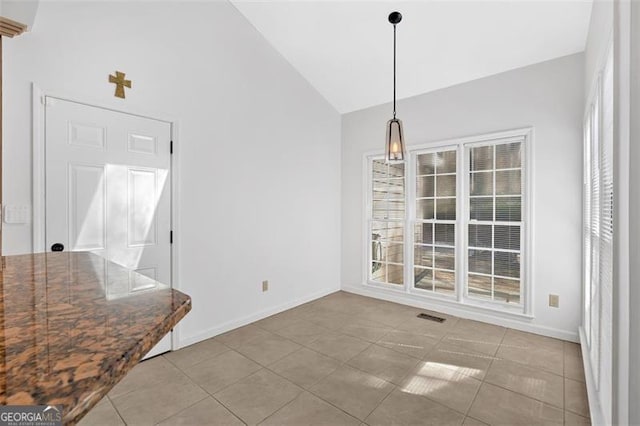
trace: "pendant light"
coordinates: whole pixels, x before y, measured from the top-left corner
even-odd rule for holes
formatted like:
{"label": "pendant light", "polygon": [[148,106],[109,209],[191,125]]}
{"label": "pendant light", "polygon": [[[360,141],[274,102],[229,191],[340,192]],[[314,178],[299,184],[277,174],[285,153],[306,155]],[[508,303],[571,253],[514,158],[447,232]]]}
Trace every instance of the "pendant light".
{"label": "pendant light", "polygon": [[402,16],[400,12],[394,11],[389,15],[388,20],[393,26],[393,107],[393,118],[387,122],[386,135],[386,162],[401,162],[405,160],[405,152],[403,126],[401,120],[396,118],[396,25],[401,22]]}

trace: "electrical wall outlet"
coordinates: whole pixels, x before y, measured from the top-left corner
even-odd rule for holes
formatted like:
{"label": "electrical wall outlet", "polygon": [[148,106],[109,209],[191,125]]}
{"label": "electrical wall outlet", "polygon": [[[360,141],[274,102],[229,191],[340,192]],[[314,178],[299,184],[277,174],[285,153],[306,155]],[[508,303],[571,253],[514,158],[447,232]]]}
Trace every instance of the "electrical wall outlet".
{"label": "electrical wall outlet", "polygon": [[558,308],[559,306],[559,296],[557,295],[550,294],[549,297],[549,306],[552,307]]}
{"label": "electrical wall outlet", "polygon": [[268,280],[264,280],[263,282],[262,280],[262,291],[264,292],[268,291],[269,287],[269,283]]}

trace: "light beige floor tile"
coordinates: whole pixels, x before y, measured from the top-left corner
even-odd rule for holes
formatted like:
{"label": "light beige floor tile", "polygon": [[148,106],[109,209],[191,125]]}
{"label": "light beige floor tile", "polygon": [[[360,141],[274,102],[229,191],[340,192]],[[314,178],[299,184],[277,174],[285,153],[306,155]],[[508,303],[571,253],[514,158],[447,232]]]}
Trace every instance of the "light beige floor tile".
{"label": "light beige floor tile", "polygon": [[184,371],[191,379],[210,393],[214,393],[258,371],[261,367],[259,364],[234,351],[228,351],[216,357],[204,361],[186,369]]}
{"label": "light beige floor tile", "polygon": [[460,319],[451,330],[443,339],[443,342],[460,348],[490,355],[495,355],[499,345],[502,341],[506,329],[505,328],[470,320]]}
{"label": "light beige floor tile", "polygon": [[240,346],[235,350],[252,360],[257,362],[265,366],[273,363],[300,348],[301,346],[276,334],[270,333],[268,335],[262,336],[252,340]]}
{"label": "light beige floor tile", "polygon": [[398,330],[393,330],[388,333],[378,340],[377,344],[384,347],[421,359],[436,346],[439,340],[431,337]]}
{"label": "light beige floor tile", "polygon": [[138,389],[160,383],[169,382],[178,379],[182,374],[180,370],[162,356],[159,356],[139,363],[109,392],[109,397],[114,398]]}
{"label": "light beige floor tile", "polygon": [[488,426],[487,424],[471,417],[467,417],[464,419],[463,426]]}
{"label": "light beige floor tile", "polygon": [[307,320],[330,330],[337,330],[354,321],[355,317],[351,315],[329,310],[323,308],[319,308],[313,311],[313,314],[305,318]]}
{"label": "light beige floor tile", "polygon": [[413,317],[412,314],[405,311],[400,311],[396,309],[385,307],[381,308],[370,308],[358,314],[358,320],[365,323],[370,322],[379,323],[394,328],[405,321]]}
{"label": "light beige floor tile", "polygon": [[187,408],[158,424],[164,426],[182,425],[189,426],[213,425],[220,426],[241,426],[245,424],[217,401],[211,397],[207,397],[201,401]]}
{"label": "light beige floor tile", "polygon": [[349,336],[337,333],[330,333],[322,336],[307,346],[312,349],[336,359],[342,362],[345,362],[354,357],[368,347],[370,343],[351,336]]}
{"label": "light beige floor tile", "polygon": [[466,337],[458,335],[452,335],[450,334],[443,337],[442,342],[461,351],[467,351],[485,354],[491,356],[495,356],[499,348],[499,344],[486,341],[479,337]]}
{"label": "light beige floor tile", "polygon": [[501,343],[507,329],[504,327],[498,326],[491,324],[465,319],[459,319],[451,330],[451,334],[458,334],[466,336],[480,337],[485,340],[495,343]]}
{"label": "light beige floor tile", "polygon": [[277,331],[278,334],[295,342],[302,345],[308,345],[324,334],[330,332],[330,330],[317,324],[304,320],[299,320],[288,326]]}
{"label": "light beige floor tile", "polygon": [[216,337],[218,341],[234,349],[236,349],[242,345],[260,337],[269,336],[271,333],[253,324],[249,324],[249,325],[233,330]]}
{"label": "light beige floor tile", "polygon": [[523,347],[544,347],[556,351],[563,351],[563,341],[548,337],[516,330],[512,329],[508,329],[505,334],[503,341],[504,345]]}
{"label": "light beige floor tile", "polygon": [[138,389],[113,399],[112,402],[127,425],[148,425],[155,424],[177,413],[203,399],[207,396],[206,392],[196,385],[184,375],[181,379]]}
{"label": "light beige floor tile", "polygon": [[310,389],[312,393],[338,407],[353,416],[363,421],[373,410],[391,391],[394,387],[392,384],[374,376],[360,371],[347,366],[342,366]]}
{"label": "light beige floor tile", "polygon": [[420,396],[396,389],[367,417],[365,421],[368,425],[375,426],[400,425],[414,426],[417,425],[432,425],[436,426],[453,425],[461,425],[464,419],[463,415],[439,404],[428,400]]}
{"label": "light beige floor tile", "polygon": [[303,316],[300,312],[292,310],[288,310],[271,316],[256,322],[252,324],[269,331],[274,332],[293,325],[302,319]]}
{"label": "light beige floor tile", "polygon": [[78,424],[80,426],[124,426],[125,424],[122,420],[114,407],[107,397],[105,397],[82,418]]}
{"label": "light beige floor tile", "polygon": [[377,341],[385,335],[394,329],[390,327],[382,324],[370,323],[372,322],[366,323],[362,321],[356,321],[338,330],[338,332],[359,338],[373,343]]}
{"label": "light beige floor tile", "polygon": [[[241,424],[239,411],[247,423],[253,424],[266,418],[265,424],[302,425],[377,424],[462,424],[476,426],[484,424],[589,424],[589,414],[579,345],[545,337],[343,292],[336,292],[319,300],[297,307],[217,337],[139,364],[109,393],[114,402],[105,399],[84,418],[81,424],[123,424],[117,409],[128,424],[223,424]],[[416,318],[419,311],[446,318],[444,324]],[[226,407],[206,394],[193,381],[235,407]],[[565,412],[555,407],[563,399],[566,405]],[[257,363],[229,347],[256,359]],[[311,395],[297,386],[309,389]],[[259,363],[269,366],[264,370]]]}
{"label": "light beige floor tile", "polygon": [[271,365],[270,369],[301,387],[308,388],[330,374],[338,368],[340,363],[332,358],[306,348],[302,348]]}
{"label": "light beige floor tile", "polygon": [[312,315],[315,308],[312,302],[311,302],[300,305],[285,312],[295,315],[299,315],[299,319],[304,319]]}
{"label": "light beige floor tile", "polygon": [[468,375],[479,380],[484,378],[493,360],[496,359],[493,355],[489,355],[441,342],[431,351],[426,354],[423,359],[428,362],[435,363],[444,368],[448,368],[457,373]]}
{"label": "light beige floor tile", "polygon": [[220,391],[213,396],[247,424],[257,424],[281,408],[301,393],[302,389],[283,378],[265,369],[263,369]]}
{"label": "light beige floor tile", "polygon": [[332,426],[356,426],[360,425],[360,421],[311,394],[308,392],[304,392],[291,402],[265,420],[261,425],[282,426],[299,426],[303,425]]}
{"label": "light beige floor tile", "polygon": [[407,374],[419,361],[415,358],[374,344],[369,347],[353,358],[348,363],[350,366],[374,375],[387,381],[399,385]]}
{"label": "light beige floor tile", "polygon": [[412,369],[402,381],[400,388],[403,392],[418,395],[440,403],[461,413],[466,413],[470,407],[480,387],[482,382],[457,370],[452,369],[450,366],[444,366],[440,363],[428,361],[422,361]]}
{"label": "light beige floor tile", "polygon": [[564,414],[562,410],[541,402],[487,383],[483,383],[470,410],[468,415],[489,424],[496,425],[542,425],[563,424]]}
{"label": "light beige floor tile", "polygon": [[326,297],[328,298],[323,298],[313,303],[314,307],[313,308],[338,312],[349,315],[353,315],[364,312],[368,309],[368,306],[359,299],[347,297]]}
{"label": "light beige floor tile", "polygon": [[457,321],[455,318],[448,318],[444,323],[440,323],[419,318],[413,316],[398,324],[395,329],[421,335],[440,340],[444,336],[449,333]]}
{"label": "light beige floor tile", "polygon": [[565,425],[590,425],[591,423],[589,418],[583,417],[576,414],[572,413],[569,411],[565,411],[564,413]]}
{"label": "light beige floor tile", "polygon": [[511,343],[507,344],[504,343],[500,346],[496,354],[497,357],[528,365],[536,368],[540,368],[555,374],[563,375],[563,351],[561,346],[559,349],[548,346],[532,346],[528,344]]}
{"label": "light beige floor tile", "polygon": [[586,387],[585,383],[580,382],[568,379],[565,378],[564,385],[564,390],[565,408],[566,410],[584,417],[590,417]]}
{"label": "light beige floor tile", "polygon": [[351,301],[339,303],[339,307],[340,311],[349,315],[358,315],[362,314],[366,312],[370,309],[371,305],[367,303],[364,303],[360,300],[355,301],[349,300]]}
{"label": "light beige floor tile", "polygon": [[216,356],[230,349],[215,339],[208,339],[206,340],[189,346],[176,351],[170,352],[163,356],[179,368],[182,369],[187,368],[205,360]]}
{"label": "light beige floor tile", "polygon": [[563,342],[565,356],[566,355],[571,355],[577,357],[582,358],[582,356],[581,347],[579,343],[575,343],[566,341]]}
{"label": "light beige floor tile", "polygon": [[527,396],[557,407],[563,408],[563,396],[564,386],[562,377],[542,370],[505,360],[495,360],[491,366],[484,380],[487,382]]}
{"label": "light beige floor tile", "polygon": [[585,382],[584,368],[581,354],[576,355],[574,351],[567,350],[565,345],[564,360],[564,376],[571,379],[578,381]]}
{"label": "light beige floor tile", "polygon": [[340,292],[336,292],[326,296],[322,297],[310,302],[315,308],[319,308],[335,310],[335,306],[341,303],[349,300],[349,298],[340,294]]}

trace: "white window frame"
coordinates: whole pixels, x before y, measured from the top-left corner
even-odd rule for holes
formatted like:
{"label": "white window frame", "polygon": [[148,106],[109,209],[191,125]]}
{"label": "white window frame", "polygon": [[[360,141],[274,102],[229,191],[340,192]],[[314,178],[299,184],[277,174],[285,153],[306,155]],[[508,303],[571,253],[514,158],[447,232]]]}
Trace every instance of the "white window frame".
{"label": "white window frame", "polygon": [[[374,219],[368,215],[372,211],[373,203],[373,189],[372,168],[373,160],[379,160],[385,158],[384,152],[381,154],[377,152],[375,154],[365,155],[364,160],[364,170],[366,170],[366,196],[365,209],[364,213],[365,217],[364,237],[365,243],[365,281],[370,285],[393,290],[404,289],[407,281],[407,249],[406,245],[407,237],[407,170],[405,165],[404,177],[405,209],[405,217],[402,219]],[[371,222],[380,221],[400,222],[404,225],[403,256],[403,273],[404,285],[396,284],[378,281],[374,281],[369,278],[369,269],[373,260],[372,245],[370,240],[371,232]]]}
{"label": "white window frame", "polygon": [[[471,173],[469,169],[470,152],[471,148],[490,146],[519,142],[523,144],[521,163],[522,195],[521,194],[520,248],[521,260],[520,264],[521,268],[520,273],[520,289],[521,303],[517,304],[510,304],[493,300],[484,300],[469,295],[468,286],[465,281],[464,287],[464,296],[465,300],[471,300],[475,303],[483,303],[495,304],[518,310],[525,312],[525,307],[526,303],[524,299],[528,285],[525,281],[527,275],[526,272],[530,262],[523,262],[529,252],[529,248],[526,245],[526,224],[530,216],[528,213],[529,199],[528,182],[527,173],[529,168],[527,162],[529,156],[527,150],[527,139],[525,135],[519,136],[504,137],[465,144],[464,166],[465,170],[464,181],[465,188],[464,193],[464,222],[462,231],[464,232],[464,270],[465,274],[464,279],[466,280],[468,276],[468,252],[469,248],[468,239],[468,226],[472,223],[469,218],[471,198],[468,187]],[[486,221],[494,225],[509,225],[509,222],[503,222],[495,221]],[[495,193],[495,178],[496,174],[494,169],[494,173],[493,188]],[[490,251],[496,251],[493,246]]]}
{"label": "white window frame", "polygon": [[[460,301],[461,292],[461,288],[459,280],[460,262],[460,257],[458,253],[461,241],[459,237],[461,205],[458,199],[461,189],[460,166],[462,158],[459,144],[436,145],[431,145],[424,147],[417,147],[410,149],[408,157],[412,165],[405,169],[405,176],[410,175],[408,186],[407,212],[409,217],[407,226],[410,230],[408,237],[408,243],[407,273],[405,281],[408,293],[435,299],[450,301]],[[414,228],[417,221],[416,213],[417,175],[416,170],[417,156],[424,154],[456,150],[456,198],[455,243],[455,286],[453,294],[440,293],[414,287],[414,255],[413,248],[415,244],[414,237]],[[434,239],[435,237],[435,226],[434,228]]]}
{"label": "white window frame", "polygon": [[607,148],[613,150],[613,130],[607,134],[608,127],[605,121],[607,107],[611,112],[614,107],[613,92],[615,65],[613,55],[613,45],[610,41],[601,62],[599,71],[588,97],[583,122],[585,136],[584,143],[583,171],[584,175],[583,208],[586,213],[583,218],[583,296],[581,336],[588,368],[588,383],[592,383],[593,389],[597,394],[597,403],[605,419],[612,419],[613,402],[611,398],[614,381],[612,343],[614,338],[613,299],[613,247],[617,223],[613,223],[613,234],[607,239],[606,221],[616,217],[607,206],[606,174],[610,174],[612,186],[609,195],[616,198],[613,152],[606,152]]}
{"label": "white window frame", "polygon": [[[533,234],[534,220],[532,209],[534,189],[532,146],[534,142],[534,128],[529,127],[512,130],[432,142],[408,147],[408,160],[405,166],[405,215],[404,260],[404,286],[369,281],[369,271],[371,260],[371,248],[369,232],[370,215],[372,204],[371,160],[382,157],[384,152],[379,150],[363,153],[363,181],[365,190],[363,196],[363,285],[397,293],[407,294],[434,301],[457,305],[462,305],[519,317],[534,318],[533,300],[534,288],[533,271],[532,267],[534,259],[532,248],[534,244]],[[523,145],[522,172],[522,189],[521,268],[521,305],[469,297],[466,283],[467,271],[468,236],[467,219],[469,212],[468,199],[469,157],[468,150],[470,146],[491,145],[511,140],[522,140]],[[417,155],[430,152],[453,150],[457,150],[456,191],[456,262],[456,287],[453,295],[443,294],[413,287],[414,256],[413,252],[416,211],[415,201],[416,191],[416,168],[415,163]]]}

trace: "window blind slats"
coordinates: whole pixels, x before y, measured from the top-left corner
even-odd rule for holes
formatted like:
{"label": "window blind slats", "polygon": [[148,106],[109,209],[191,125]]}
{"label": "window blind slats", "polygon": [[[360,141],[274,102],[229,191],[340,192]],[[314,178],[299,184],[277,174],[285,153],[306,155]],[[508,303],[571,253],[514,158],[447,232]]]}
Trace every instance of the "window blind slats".
{"label": "window blind slats", "polygon": [[[523,183],[522,178],[522,141],[497,141],[496,143],[473,146],[469,149],[469,210],[467,263],[468,267],[467,282],[469,296],[516,304],[521,304],[521,240]],[[484,279],[477,276],[483,275]]]}
{"label": "window blind slats", "polygon": [[[457,176],[457,151],[454,149],[418,154],[416,158],[416,197],[428,196],[433,198],[423,199],[418,198],[415,202],[416,212],[415,235],[413,248],[414,252],[413,284],[415,288],[434,292],[449,293],[455,293],[455,252]],[[420,244],[434,244],[426,248]]]}
{"label": "window blind slats", "polygon": [[381,159],[374,159],[371,163],[371,206],[369,227],[371,240],[370,255],[369,280],[398,285],[404,285],[404,274],[403,270],[404,256],[404,240],[405,200],[406,196],[404,175],[405,171],[404,164],[390,164]]}
{"label": "window blind slats", "polygon": [[609,419],[611,413],[613,333],[612,303],[613,297],[613,249],[615,230],[614,215],[613,112],[614,105],[613,90],[613,57],[610,51],[585,120],[584,179],[584,273],[584,328],[587,335],[587,349],[593,369],[595,385],[601,398],[599,402]]}

